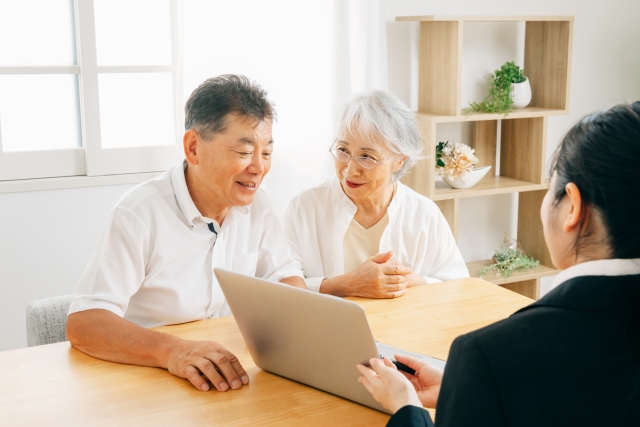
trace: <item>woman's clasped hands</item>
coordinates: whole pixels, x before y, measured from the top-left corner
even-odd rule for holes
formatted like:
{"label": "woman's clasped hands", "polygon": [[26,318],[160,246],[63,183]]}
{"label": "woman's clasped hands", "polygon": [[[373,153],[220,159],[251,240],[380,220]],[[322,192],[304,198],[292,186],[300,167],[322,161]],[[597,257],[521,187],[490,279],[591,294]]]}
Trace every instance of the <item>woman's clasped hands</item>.
{"label": "woman's clasped hands", "polygon": [[373,396],[380,404],[393,413],[405,406],[410,405],[435,408],[440,390],[443,375],[443,371],[425,362],[409,356],[395,355],[395,359],[416,371],[414,375],[398,371],[390,359],[370,359],[370,368],[360,364],[356,366],[361,375],[358,380]]}
{"label": "woman's clasped hands", "polygon": [[377,254],[371,257],[356,269],[344,275],[344,281],[348,295],[370,298],[395,298],[404,295],[407,291],[407,287],[411,285],[410,281],[412,273],[411,269],[400,264],[397,259],[393,256],[393,251]]}

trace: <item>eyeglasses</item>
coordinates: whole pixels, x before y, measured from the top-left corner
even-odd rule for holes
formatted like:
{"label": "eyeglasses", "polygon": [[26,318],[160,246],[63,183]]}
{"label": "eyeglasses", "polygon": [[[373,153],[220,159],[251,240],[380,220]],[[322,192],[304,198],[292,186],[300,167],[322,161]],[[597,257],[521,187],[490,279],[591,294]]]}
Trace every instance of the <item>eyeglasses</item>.
{"label": "eyeglasses", "polygon": [[397,156],[395,154],[388,157],[380,161],[377,161],[369,157],[361,156],[353,157],[341,149],[337,149],[331,148],[329,151],[335,159],[341,162],[348,162],[353,159],[361,166],[366,169],[372,169],[390,159]]}

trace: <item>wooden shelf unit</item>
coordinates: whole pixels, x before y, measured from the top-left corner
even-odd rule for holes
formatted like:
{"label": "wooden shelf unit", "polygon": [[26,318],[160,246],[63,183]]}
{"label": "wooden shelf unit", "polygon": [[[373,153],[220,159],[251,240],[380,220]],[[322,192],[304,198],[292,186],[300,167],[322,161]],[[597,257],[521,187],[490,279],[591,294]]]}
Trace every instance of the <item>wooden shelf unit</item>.
{"label": "wooden shelf unit", "polygon": [[506,22],[539,21],[573,21],[573,16],[456,16],[434,15],[428,16],[404,16],[396,17],[396,21],[401,22],[414,21],[412,22],[433,21],[451,21],[474,22]]}
{"label": "wooden shelf unit", "polygon": [[[534,271],[517,273],[508,278],[488,274],[484,279],[532,298],[539,298],[540,278],[556,274],[544,241],[539,211],[548,184],[546,178],[546,151],[547,117],[568,114],[573,25],[573,16],[397,16],[396,21],[417,21],[420,26],[418,109],[416,116],[427,154],[402,181],[412,188],[435,201],[445,216],[457,240],[458,234],[459,202],[461,198],[487,196],[510,193],[519,193],[518,216],[518,240],[524,251],[540,260],[541,266]],[[532,100],[529,107],[515,110],[507,115],[480,113],[464,114],[461,93],[463,22],[525,22],[524,71],[532,86]],[[474,148],[482,166],[491,165],[493,169],[472,189],[453,189],[435,178],[435,152],[438,125],[445,123],[470,123],[472,127],[472,141],[455,141],[466,143]],[[480,268],[491,261],[487,260],[467,264],[473,278]],[[500,176],[495,175],[496,169],[498,126],[500,126]]]}

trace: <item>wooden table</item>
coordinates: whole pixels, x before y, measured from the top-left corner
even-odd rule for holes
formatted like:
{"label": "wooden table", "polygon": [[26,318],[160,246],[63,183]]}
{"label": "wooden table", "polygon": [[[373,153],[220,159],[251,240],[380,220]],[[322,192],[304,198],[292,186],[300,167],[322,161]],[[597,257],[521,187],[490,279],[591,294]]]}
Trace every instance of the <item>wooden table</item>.
{"label": "wooden table", "polygon": [[[281,425],[320,426],[342,425],[357,426],[384,426],[388,415],[263,371],[254,365],[233,318],[226,317],[158,328],[158,330],[188,339],[219,341],[237,355],[250,376],[250,385],[239,390],[222,393],[197,391],[185,380],[173,376],[163,369],[140,367],[107,362],[90,357],[71,347],[67,342],[0,353],[0,425],[14,426],[135,425],[215,426],[220,425],[249,426]],[[501,319],[529,304],[532,300],[479,279],[468,279],[413,288],[402,298],[391,300],[351,299],[364,306],[375,340],[411,351],[446,359],[451,344],[455,337]]]}

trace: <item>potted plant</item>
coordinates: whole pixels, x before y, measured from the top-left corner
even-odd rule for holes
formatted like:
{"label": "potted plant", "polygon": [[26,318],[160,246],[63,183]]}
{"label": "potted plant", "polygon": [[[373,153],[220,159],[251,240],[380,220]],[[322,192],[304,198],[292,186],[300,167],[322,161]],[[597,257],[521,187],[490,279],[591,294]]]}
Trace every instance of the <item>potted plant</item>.
{"label": "potted plant", "polygon": [[466,114],[474,112],[494,113],[507,114],[515,108],[524,108],[531,102],[531,89],[529,81],[524,75],[524,71],[513,62],[506,62],[501,68],[489,76],[488,79],[490,90],[489,95],[480,103],[470,102],[468,108],[464,110]]}
{"label": "potted plant", "polygon": [[480,162],[475,155],[475,150],[464,144],[447,142],[438,142],[436,149],[436,171],[449,186],[460,189],[471,188],[481,180],[486,174],[490,170],[491,166],[477,168],[473,166]]}
{"label": "potted plant", "polygon": [[482,278],[491,271],[495,272],[496,276],[501,276],[507,278],[514,272],[519,271],[536,269],[541,263],[531,256],[525,254],[517,241],[509,237],[508,233],[504,233],[504,242],[500,249],[496,250],[493,256],[494,263],[479,270],[479,278]]}

